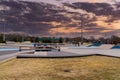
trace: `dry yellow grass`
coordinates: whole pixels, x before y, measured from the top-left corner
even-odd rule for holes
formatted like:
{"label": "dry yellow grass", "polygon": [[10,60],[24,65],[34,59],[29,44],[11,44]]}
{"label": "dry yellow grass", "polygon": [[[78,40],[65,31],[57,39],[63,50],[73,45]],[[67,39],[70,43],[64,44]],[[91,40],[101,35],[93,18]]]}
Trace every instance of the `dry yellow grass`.
{"label": "dry yellow grass", "polygon": [[78,58],[56,59],[15,59],[2,63],[0,63],[0,80],[120,80],[120,59],[116,58],[107,57],[97,56],[92,56],[90,57],[82,57]]}

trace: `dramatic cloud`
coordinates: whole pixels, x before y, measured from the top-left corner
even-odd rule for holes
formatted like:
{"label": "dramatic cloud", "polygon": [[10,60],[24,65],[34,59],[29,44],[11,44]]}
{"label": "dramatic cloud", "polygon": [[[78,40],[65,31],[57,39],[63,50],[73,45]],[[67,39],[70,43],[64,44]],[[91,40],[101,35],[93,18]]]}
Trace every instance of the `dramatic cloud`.
{"label": "dramatic cloud", "polygon": [[14,1],[8,0],[2,0],[4,1],[0,1],[0,32],[4,31],[3,30],[3,24],[5,21],[6,31],[7,33],[11,32],[12,33],[16,32],[29,34],[39,36],[74,36],[80,36],[80,31],[82,26],[83,28],[83,29],[85,37],[88,37],[96,35],[96,37],[100,37],[105,35],[106,34],[110,34],[107,36],[114,35],[119,35],[120,33],[120,6],[119,2],[116,2],[117,0],[72,0],[23,0],[17,1],[19,0]]}

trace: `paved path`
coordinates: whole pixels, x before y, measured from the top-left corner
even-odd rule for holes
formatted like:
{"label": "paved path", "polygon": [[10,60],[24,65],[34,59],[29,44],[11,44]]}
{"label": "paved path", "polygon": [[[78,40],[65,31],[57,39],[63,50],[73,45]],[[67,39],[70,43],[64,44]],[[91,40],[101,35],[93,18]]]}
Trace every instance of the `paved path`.
{"label": "paved path", "polygon": [[22,52],[17,51],[19,50],[19,46],[20,44],[15,45],[13,44],[6,44],[8,45],[3,44],[5,45],[0,45],[0,61],[4,61],[12,58],[17,56],[17,55],[21,53]]}
{"label": "paved path", "polygon": [[0,61],[3,61],[9,59],[13,57],[16,57],[17,53],[17,51],[0,51]]}
{"label": "paved path", "polygon": [[3,61],[10,58],[15,57],[16,57],[17,54],[15,53],[17,53],[19,49],[18,45],[6,44],[8,45],[3,44],[5,45],[0,45],[0,61]]}
{"label": "paved path", "polygon": [[31,52],[33,52],[33,50],[29,51],[21,51],[23,52],[15,51],[0,51],[0,61],[8,60],[9,59],[17,57],[17,55],[24,53]]}
{"label": "paved path", "polygon": [[18,51],[0,51],[0,56],[2,56],[15,53]]}

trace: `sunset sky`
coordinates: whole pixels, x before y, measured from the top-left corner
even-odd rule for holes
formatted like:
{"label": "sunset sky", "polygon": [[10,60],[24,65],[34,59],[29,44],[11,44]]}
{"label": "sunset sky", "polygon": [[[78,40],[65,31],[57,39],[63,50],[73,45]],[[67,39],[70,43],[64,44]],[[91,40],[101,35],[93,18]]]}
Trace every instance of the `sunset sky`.
{"label": "sunset sky", "polygon": [[[30,20],[25,17],[24,16],[24,20],[27,20],[23,22],[21,20],[22,26],[24,23],[24,29],[26,30],[20,30],[22,31],[17,30],[18,26],[13,29],[6,29],[10,32],[22,32],[27,33],[32,35],[41,36],[66,36],[73,37],[78,36],[80,35],[81,23],[81,15],[83,19],[84,18],[83,26],[84,36],[87,37],[93,36],[98,37],[102,37],[106,35],[108,37],[112,36],[110,35],[115,35],[119,36],[120,34],[120,0],[21,0],[23,1],[36,2],[40,3],[41,2],[45,3],[56,6],[57,8],[54,7],[51,9],[58,10],[60,11],[58,12],[53,14],[53,13],[48,14],[43,16],[41,21],[41,17],[35,21],[27,22]],[[31,13],[31,12],[26,10],[23,14],[24,15]],[[29,24],[36,25],[36,27],[34,27]],[[1,12],[2,8],[0,5],[0,10]],[[59,10],[65,10],[62,12]],[[27,28],[28,23],[30,26],[28,27]],[[7,5],[8,9],[10,8]],[[44,9],[46,9],[46,10],[50,7]],[[14,15],[12,18],[15,17]],[[40,15],[35,15],[38,16]],[[47,18],[45,17],[48,16]],[[53,17],[53,21],[52,19]],[[98,4],[99,3],[101,4]],[[18,31],[15,31],[16,30]]]}
{"label": "sunset sky", "polygon": [[[120,35],[120,18],[117,20],[112,21],[114,22],[104,22],[106,21],[110,18],[112,18],[111,16],[113,15],[105,16],[98,16],[93,13],[89,13],[85,11],[77,9],[78,10],[76,10],[66,7],[67,10],[80,13],[92,15],[90,16],[96,16],[97,20],[92,22],[93,23],[97,24],[97,27],[96,25],[92,27],[96,28],[96,30],[84,30],[85,33],[83,34],[88,35],[89,35],[90,37],[90,33],[91,35],[92,36],[94,34],[97,34],[95,35],[99,37],[101,36],[108,35],[108,36],[115,35]],[[74,26],[70,28],[66,27],[67,25],[68,27],[68,24],[66,25],[61,24],[53,22],[54,23],[50,23],[54,26],[61,25],[59,28],[55,28],[57,27],[50,29],[50,31],[53,35],[54,34],[57,32],[63,34],[61,33],[65,33],[69,35],[69,34],[72,35],[74,34],[75,35],[79,35],[80,31],[81,30],[77,27],[74,27]],[[47,3],[53,4],[60,5],[60,3],[60,2],[64,3],[62,2],[67,2],[71,3],[76,2],[83,2],[98,3],[105,3],[114,4],[118,2],[120,2],[120,0],[50,0],[46,0]],[[39,2],[39,1],[43,2],[41,1],[45,2],[42,0],[29,0],[31,1],[35,1]],[[68,17],[70,17],[72,16],[67,14]],[[75,23],[74,21],[70,23],[69,24]],[[92,33],[94,33],[92,35],[91,32]],[[75,34],[76,33],[77,33],[79,34]],[[59,2],[57,1],[61,1]]]}

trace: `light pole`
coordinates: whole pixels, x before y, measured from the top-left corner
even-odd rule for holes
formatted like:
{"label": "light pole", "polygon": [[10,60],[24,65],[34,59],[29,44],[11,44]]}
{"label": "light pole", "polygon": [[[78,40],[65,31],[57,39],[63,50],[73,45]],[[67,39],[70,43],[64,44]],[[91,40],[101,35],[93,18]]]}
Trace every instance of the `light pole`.
{"label": "light pole", "polygon": [[80,44],[83,45],[83,27],[85,23],[84,22],[84,17],[83,16],[85,15],[81,15],[80,17],[81,23],[80,22],[81,27],[80,25],[81,30],[80,28],[81,35],[80,36],[81,40],[80,38],[81,42]]}
{"label": "light pole", "polygon": [[57,25],[56,23],[56,39],[57,43],[56,46],[58,49],[58,40],[57,39],[58,35],[57,34],[58,30],[58,26],[61,25],[60,21]]}
{"label": "light pole", "polygon": [[85,29],[83,29],[87,21],[84,20],[89,18],[86,14],[82,14],[80,17],[81,23],[80,22],[81,26],[81,44],[82,46],[84,42],[83,31]]}
{"label": "light pole", "polygon": [[22,36],[22,42],[24,42],[24,33]]}
{"label": "light pole", "polygon": [[83,16],[81,14],[80,18],[81,22],[79,20],[73,21],[78,24],[77,25],[81,26],[80,27],[80,45],[79,45],[79,41],[76,40],[76,41],[79,47],[81,45],[83,45],[83,24],[84,24],[83,20]]}
{"label": "light pole", "polygon": [[5,20],[5,12],[6,8],[7,7],[3,6],[4,11],[3,9],[3,16],[4,14],[3,19],[3,42],[7,41],[6,40],[5,29],[6,31],[5,26],[6,26],[5,23],[6,25]]}
{"label": "light pole", "polygon": [[81,25],[81,45],[83,45],[83,25]]}
{"label": "light pole", "polygon": [[5,43],[6,39],[5,30],[5,21],[4,19],[3,26],[3,40]]}

